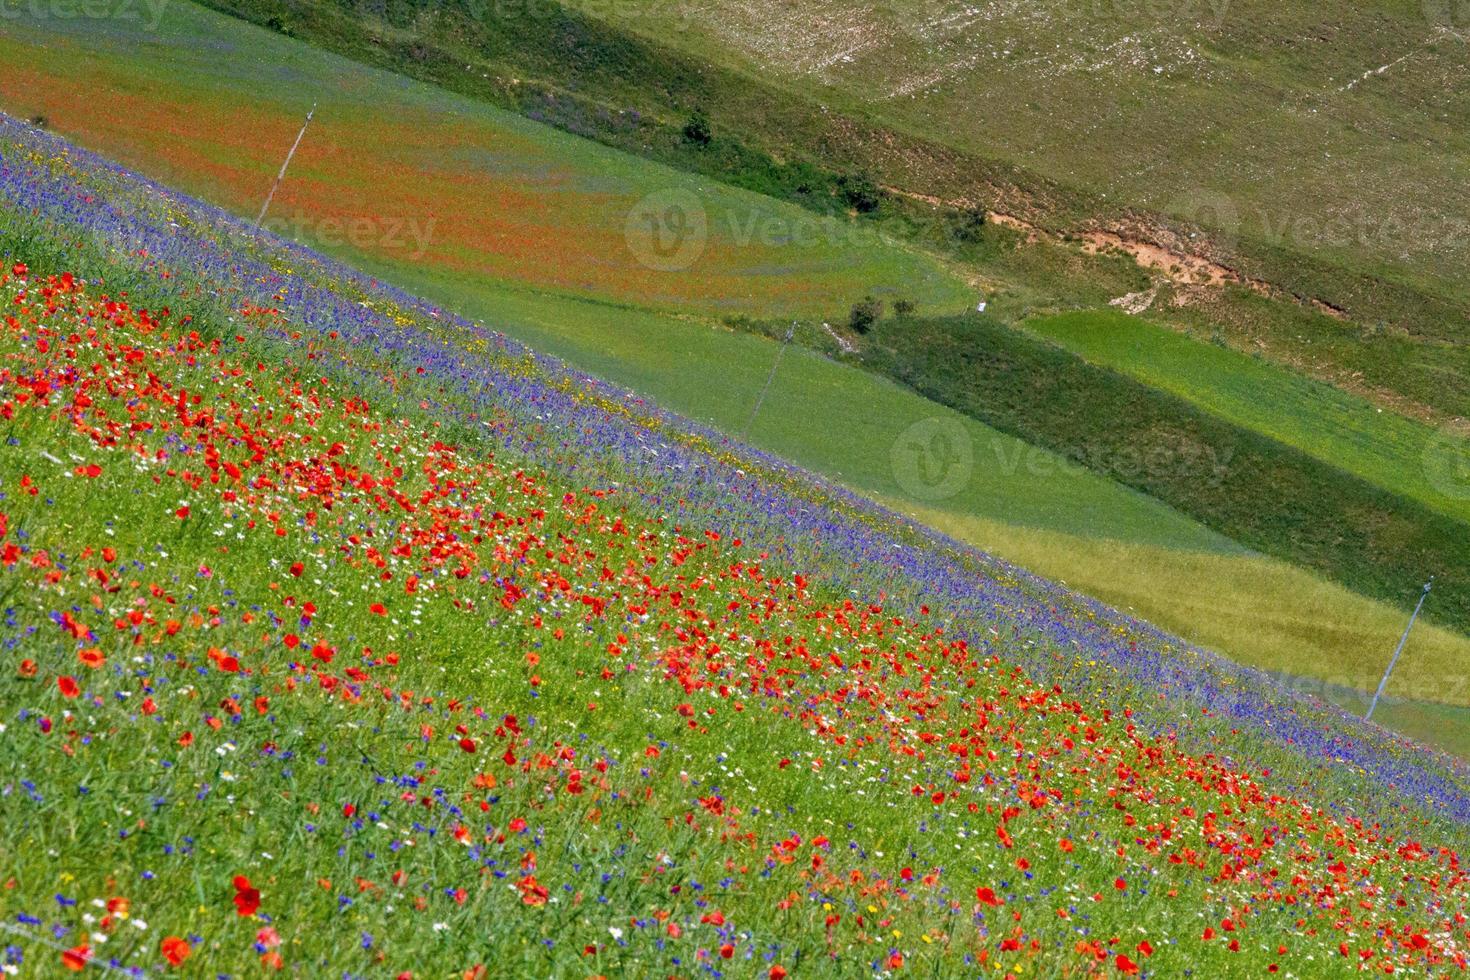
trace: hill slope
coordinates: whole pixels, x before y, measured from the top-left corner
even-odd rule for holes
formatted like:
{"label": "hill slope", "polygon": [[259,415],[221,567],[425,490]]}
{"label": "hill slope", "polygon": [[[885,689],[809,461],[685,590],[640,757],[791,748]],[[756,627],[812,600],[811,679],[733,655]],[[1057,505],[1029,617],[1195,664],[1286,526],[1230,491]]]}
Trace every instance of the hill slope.
{"label": "hill slope", "polygon": [[[1467,109],[1456,82],[1463,74],[1463,32],[1448,4],[1382,3],[1340,11],[1303,3],[1168,7],[904,3],[831,6],[822,0],[788,4],[777,17],[743,2],[489,5],[462,3],[367,5],[321,0],[215,0],[216,7],[356,58],[393,69],[674,165],[798,201],[824,203],[828,190],[857,173],[890,187],[884,206],[932,220],[932,210],[978,205],[1034,240],[1074,242],[1085,252],[1135,257],[1165,291],[1157,312],[1383,402],[1440,417],[1470,415],[1470,317],[1455,258],[1470,241],[1456,207]],[[932,90],[889,91],[894,77],[932,69],[954,77]],[[714,143],[692,147],[680,134],[701,107],[713,122]],[[1096,278],[1075,263],[1028,271],[1053,281]],[[1193,53],[1162,73],[1143,55],[1156,49]],[[800,51],[830,55],[803,63]]]}
{"label": "hill slope", "polygon": [[12,774],[0,799],[0,836],[16,860],[1,898],[8,965],[20,969],[363,972],[687,972],[704,965],[746,976],[990,970],[1318,974],[1324,963],[1415,971],[1461,964],[1466,879],[1458,857],[1470,815],[1470,773],[1074,595],[969,551],[462,320],[35,133],[20,131],[30,153],[7,159],[3,188],[32,213],[12,218],[7,250],[83,271],[45,273],[20,260],[3,273],[4,512],[5,648],[0,701]]}
{"label": "hill slope", "polygon": [[[651,270],[638,262],[626,239],[609,249],[588,249],[614,226],[604,221],[581,241],[594,169],[622,187],[691,189],[708,203],[712,230],[738,231],[772,221],[785,230],[817,219],[755,197],[747,214],[725,207],[729,193],[539,129],[505,114],[345,62],[179,3],[169,7],[156,36],[125,22],[76,21],[64,31],[7,20],[12,81],[46,80],[6,93],[14,103],[49,108],[50,121],[252,216],[277,164],[274,157],[294,137],[303,90],[329,94],[275,207],[287,220],[277,228],[326,245],[361,266],[729,431],[743,431],[777,353],[773,345],[697,322],[630,307],[570,300],[566,279],[589,267],[604,277],[570,290],[582,296],[638,297],[667,309],[699,312],[731,301],[756,312],[777,310],[828,273],[800,244],[705,252],[700,259],[753,263],[777,255],[773,287],[712,300],[700,270]],[[1159,616],[1194,639],[1216,645],[1245,662],[1372,690],[1382,658],[1396,640],[1404,611],[1332,590],[1310,576],[1291,575],[1158,503],[1064,463],[1060,458],[831,361],[792,350],[749,434],[758,444],[999,551],[1069,578],[1115,601]],[[1440,682],[1470,662],[1470,643],[1442,630],[1420,630],[1392,694],[1470,704],[1470,693]],[[387,195],[375,191],[431,143],[469,139],[484,163],[462,187],[443,188],[464,155],[432,181],[404,180]],[[870,226],[856,225],[864,233],[837,239],[835,255],[851,255],[857,276],[928,260],[883,244]],[[918,480],[934,433],[954,432],[971,453],[952,487]],[[1176,583],[1222,556],[1232,587],[1218,606],[1201,608]],[[244,102],[260,116],[251,138],[201,122]],[[523,261],[504,236],[544,232],[545,261]],[[501,190],[530,176],[547,186],[515,201],[526,213],[503,213]],[[94,52],[87,64],[96,95],[84,100],[71,68],[78,43]],[[1424,571],[1420,561],[1386,595],[1394,601],[1409,595]],[[1269,627],[1243,633],[1236,628],[1238,607],[1252,608]],[[163,125],[139,133],[131,113],[140,104]],[[1087,574],[1067,564],[1078,549],[1103,563]],[[447,239],[439,220],[463,212],[482,224],[454,224]],[[465,250],[476,241],[488,246],[473,252],[477,274],[466,274]],[[385,137],[363,147],[353,142],[365,130]],[[126,55],[139,43],[150,52],[145,63]],[[537,291],[503,269],[512,261]],[[209,50],[212,71],[201,70],[200,50]],[[346,233],[367,214],[365,233]],[[1140,567],[1135,545],[1152,548]],[[264,69],[261,51],[282,70]]]}
{"label": "hill slope", "polygon": [[777,7],[745,0],[701,0],[686,4],[631,0],[599,11],[631,31],[763,78],[956,149],[1000,159],[1123,208],[1199,222],[1237,248],[1281,251],[1273,264],[1289,267],[1291,253],[1405,282],[1450,300],[1461,308],[1457,341],[1463,345],[1465,286],[1459,271],[1470,256],[1463,162],[1467,155],[1470,18],[1455,3],[1379,2],[1327,8],[1315,3],[1248,0],[1169,4],[1025,4],[919,0],[878,3],[802,0]]}

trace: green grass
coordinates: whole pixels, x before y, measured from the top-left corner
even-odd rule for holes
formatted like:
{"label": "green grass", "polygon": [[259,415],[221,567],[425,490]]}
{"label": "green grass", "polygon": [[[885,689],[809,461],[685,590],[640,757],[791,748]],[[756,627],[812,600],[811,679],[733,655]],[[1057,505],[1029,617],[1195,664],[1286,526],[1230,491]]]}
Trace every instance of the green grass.
{"label": "green grass", "polygon": [[[651,282],[673,283],[665,294],[631,288],[626,262],[603,281],[568,282],[568,271],[604,263],[579,236],[590,196],[612,187],[626,200],[640,189],[696,186],[693,179],[540,127],[509,114],[352,64],[185,5],[173,5],[146,68],[129,61],[127,25],[72,24],[72,39],[14,32],[26,41],[0,57],[32,74],[63,71],[77,37],[92,38],[109,56],[90,68],[93,82],[118,86],[117,99],[170,73],[175,87],[149,110],[158,126],[140,138],[136,120],[82,105],[58,73],[49,89],[20,90],[21,76],[0,85],[19,108],[43,98],[52,126],[244,213],[254,212],[245,189],[268,186],[278,152],[295,134],[299,84],[345,89],[328,100],[275,206],[277,213],[306,215],[300,236],[360,266],[726,431],[742,433],[777,351],[771,342],[713,325],[707,313],[734,310],[768,314],[799,295],[814,308],[841,310],[835,299],[810,293],[839,263],[856,257],[850,280],[882,282],[882,269],[939,268],[905,250],[874,244],[871,235],[850,253],[811,256],[786,244],[763,254],[780,260],[774,269],[751,266],[758,290],[742,293],[735,275],[720,292],[701,286],[701,268]],[[785,356],[749,440],[862,493],[928,512],[972,543],[1004,550],[1017,540],[1047,542],[1050,532],[1100,544],[1115,577],[1137,576],[1127,591],[1107,591],[1108,574],[1092,576],[1087,590],[1182,627],[1198,614],[1201,628],[1186,632],[1247,662],[1281,666],[1307,660],[1336,670],[1345,638],[1378,629],[1391,614],[1368,625],[1350,594],[1322,600],[1320,624],[1295,623],[1273,632],[1269,642],[1225,629],[1176,589],[1182,563],[1242,552],[1241,546],[1165,505],[855,368],[794,346]],[[555,267],[465,268],[479,225],[446,223],[421,255],[380,240],[346,244],[323,240],[320,221],[366,214],[400,221],[488,213],[502,232],[514,223],[496,211],[498,197],[517,181],[549,184],[545,201],[528,205],[545,224],[520,232],[543,235],[560,249]],[[1016,317],[1054,297],[1028,283],[1065,281],[1093,303],[1137,282],[1117,260],[1081,259],[1049,246],[1020,247],[1014,235],[991,227],[968,259],[1004,277],[996,306]],[[376,194],[387,176],[432,160],[435,139],[468,138],[450,157],[455,166],[482,162],[494,179],[449,204],[419,196],[450,178]],[[710,203],[711,228],[748,227],[748,220],[811,221],[810,214],[703,182],[698,193]],[[214,112],[246,92],[268,141],[255,132],[199,136],[198,113]],[[1293,583],[1280,576],[1241,575],[1237,593],[1246,606],[1290,609]],[[405,144],[348,154],[347,132],[355,126]],[[244,39],[268,44],[286,69],[268,73],[249,58]],[[963,479],[934,486],[925,475],[957,449]],[[924,303],[943,302],[956,281],[936,272],[939,292],[917,294]],[[393,113],[410,113],[427,128],[417,134],[384,119]],[[1160,549],[1140,574],[1131,545]],[[209,76],[198,48],[206,34],[216,42],[208,55],[219,77]],[[1448,647],[1433,662],[1457,662]],[[1045,573],[1063,568],[1037,557]],[[1332,624],[1355,623],[1345,634]]]}
{"label": "green grass", "polygon": [[[1447,419],[1470,416],[1470,345],[1451,339],[1431,339],[1411,331],[1387,317],[1373,317],[1362,323],[1348,322],[1302,305],[1290,308],[1239,285],[1177,308],[1156,303],[1148,317],[1170,322],[1175,328],[1198,336],[1221,340],[1251,356],[1260,355],[1294,372],[1323,381],[1367,399],[1384,408],[1437,423]],[[1432,317],[1439,324],[1449,323],[1449,317]]]}
{"label": "green grass", "polygon": [[1451,483],[1439,457],[1449,455],[1436,447],[1442,435],[1436,429],[1384,410],[1351,395],[1228,348],[1202,343],[1137,317],[1111,311],[1095,311],[1029,320],[1026,329],[1056,342],[1093,363],[1116,370],[1160,390],[1166,391],[1237,425],[1264,434],[1377,485],[1462,521],[1470,519],[1470,483]]}
{"label": "green grass", "polygon": [[[871,497],[934,504],[933,492],[941,493],[943,509],[955,515],[979,515],[1002,523],[1207,552],[1238,552],[1240,546],[1155,501],[935,403],[885,379],[793,344],[783,356],[754,424],[746,426],[779,352],[779,343],[744,332],[639,310],[491,288],[459,280],[445,282],[425,268],[369,264],[368,268],[413,291],[657,401],[661,405],[724,431],[744,435],[749,442]],[[936,425],[959,434],[963,479],[946,486],[936,474],[929,485],[914,473],[913,433],[926,434]]]}
{"label": "green grass", "polygon": [[[992,553],[1131,613],[1204,647],[1229,651],[1234,659],[1262,669],[1318,682],[1311,694],[1365,697],[1375,689],[1413,607],[1372,601],[1291,564],[1259,555],[1189,552],[1137,543],[1093,539],[1056,532],[1009,527],[983,518],[958,516],[933,508],[894,504],[899,509],[961,540],[983,540]],[[1470,707],[1470,638],[1420,619],[1386,693],[1399,701]],[[1456,752],[1464,751],[1464,733],[1445,732]],[[1432,594],[1428,608],[1441,597]]]}
{"label": "green grass", "polygon": [[1109,368],[1097,366],[1052,343],[1019,332],[985,315],[969,314],[958,318],[886,320],[860,351],[862,362],[932,399],[1164,501],[1243,545],[1320,572],[1364,595],[1397,603],[1434,574],[1446,588],[1432,615],[1440,622],[1463,631],[1470,623],[1466,570],[1470,565],[1470,540],[1465,523],[1354,475],[1343,468]]}
{"label": "green grass", "polygon": [[[630,0],[598,11],[631,32],[764,80],[799,98],[818,100],[958,152],[996,159],[1091,197],[1090,203],[1109,212],[1151,211],[1202,224],[1284,279],[1331,289],[1331,274],[1312,284],[1323,269],[1336,271],[1342,298],[1372,310],[1375,299],[1344,284],[1361,273],[1464,304],[1467,294],[1461,271],[1470,253],[1462,217],[1470,208],[1462,166],[1469,147],[1466,105],[1450,96],[1465,80],[1465,17],[1454,5],[1384,0],[1328,10],[1307,1],[1236,0],[1189,5],[1073,4],[966,7],[915,0],[853,6],[836,0],[802,0],[775,9],[754,0],[711,0],[693,7],[650,0]],[[920,191],[957,180],[940,163],[907,175]]]}
{"label": "green grass", "polygon": [[535,123],[511,112],[339,58],[189,3],[167,4],[156,30],[140,18],[6,19],[0,61],[0,103],[15,116],[43,116],[50,127],[132,167],[253,219],[311,103],[317,102],[316,116],[271,207],[270,227],[353,258],[384,254],[481,282],[529,286],[570,295],[609,297],[647,307],[705,314],[839,315],[868,291],[899,294],[942,309],[963,309],[971,293],[956,276],[909,248],[882,240],[845,214],[824,218],[797,207],[681,173]]}
{"label": "green grass", "polygon": [[[1172,247],[1202,251],[1280,287],[1271,301],[1250,290],[1193,290],[1165,314],[1181,323],[1195,322],[1311,375],[1431,414],[1470,415],[1470,327],[1455,258],[1470,242],[1451,202],[1464,184],[1454,174],[1465,132],[1441,94],[1455,89],[1462,42],[1432,28],[1425,5],[1399,2],[1321,14],[1315,6],[1230,2],[1200,18],[1183,9],[1130,6],[987,9],[936,23],[933,5],[905,2],[849,9],[809,0],[774,14],[742,0],[719,0],[693,8],[651,0],[602,6],[447,3],[420,17],[410,5],[365,7],[331,0],[213,0],[217,7],[359,59],[427,80],[672,165],[824,209],[844,175],[862,171],[910,191],[1022,213],[1056,232],[1078,231],[1101,217]],[[1075,260],[1062,269],[1032,267],[1031,290],[1043,271],[1053,299],[1099,278],[1096,265]],[[680,130],[696,106],[708,110],[716,139],[708,147],[690,147]],[[884,99],[888,86],[933,67],[951,76],[935,87]],[[1346,80],[1412,50],[1404,67],[1343,93]],[[1131,55],[1154,49],[1194,54],[1157,74]],[[1351,312],[1348,326],[1289,299],[1322,299]],[[927,216],[927,206],[890,196],[880,208]],[[852,55],[806,66],[825,51]]]}

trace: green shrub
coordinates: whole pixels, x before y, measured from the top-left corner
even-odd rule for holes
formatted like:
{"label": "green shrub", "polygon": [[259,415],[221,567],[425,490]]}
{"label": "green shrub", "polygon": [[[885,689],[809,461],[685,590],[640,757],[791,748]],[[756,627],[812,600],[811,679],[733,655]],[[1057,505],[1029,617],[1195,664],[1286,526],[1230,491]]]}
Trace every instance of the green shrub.
{"label": "green shrub", "polygon": [[971,244],[981,241],[988,217],[986,210],[978,205],[974,205],[951,216],[949,225],[950,237],[957,242]]}
{"label": "green shrub", "polygon": [[874,179],[866,173],[844,175],[838,178],[837,186],[840,197],[851,209],[863,214],[875,212],[881,204],[883,192]]}
{"label": "green shrub", "polygon": [[684,125],[682,131],[683,138],[687,142],[701,147],[708,146],[712,140],[712,130],[710,122],[703,110],[697,108]]}
{"label": "green shrub", "polygon": [[869,295],[853,306],[850,312],[848,324],[853,331],[859,334],[867,334],[882,317],[884,310],[882,301]]}

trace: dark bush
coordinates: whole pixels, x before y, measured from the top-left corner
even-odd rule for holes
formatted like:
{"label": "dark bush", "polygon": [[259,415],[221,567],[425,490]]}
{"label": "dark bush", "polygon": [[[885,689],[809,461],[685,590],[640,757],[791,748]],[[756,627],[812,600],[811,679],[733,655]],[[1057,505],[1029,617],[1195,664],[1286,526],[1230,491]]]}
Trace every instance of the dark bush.
{"label": "dark bush", "polygon": [[860,213],[871,213],[877,210],[882,201],[882,190],[868,174],[857,174],[839,176],[837,187],[842,200],[851,208]]}
{"label": "dark bush", "polygon": [[981,240],[988,217],[987,211],[978,205],[967,208],[950,218],[950,235],[955,241],[965,243],[974,243]]}
{"label": "dark bush", "polygon": [[710,122],[704,111],[697,108],[682,128],[682,134],[685,141],[701,147],[708,146],[712,140],[712,130]]}
{"label": "dark bush", "polygon": [[874,297],[869,295],[852,307],[849,317],[849,327],[858,334],[867,334],[883,316],[884,307],[882,302]]}

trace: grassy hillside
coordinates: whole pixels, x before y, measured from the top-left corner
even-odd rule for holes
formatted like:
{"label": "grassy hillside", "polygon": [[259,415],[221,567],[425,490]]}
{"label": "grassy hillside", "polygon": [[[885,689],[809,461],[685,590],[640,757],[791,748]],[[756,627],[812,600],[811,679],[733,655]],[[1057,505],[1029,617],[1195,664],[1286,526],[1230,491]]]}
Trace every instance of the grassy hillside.
{"label": "grassy hillside", "polygon": [[[1381,400],[1433,415],[1470,415],[1470,325],[1451,254],[1467,241],[1453,207],[1457,131],[1450,122],[1463,111],[1428,72],[1428,91],[1397,92],[1385,102],[1362,85],[1345,92],[1347,117],[1299,95],[1334,66],[1351,74],[1364,46],[1394,45],[1423,25],[1418,7],[1332,12],[1315,26],[1316,7],[1261,11],[1229,4],[1230,29],[1244,48],[1229,57],[1204,44],[1205,78],[1158,77],[1127,57],[1115,64],[1082,58],[1067,75],[1086,91],[1063,107],[1049,100],[1065,90],[1049,74],[1065,50],[1055,39],[1080,33],[1079,53],[1110,37],[1124,48],[1180,39],[1196,45],[1200,27],[1132,8],[1112,11],[957,9],[948,21],[934,4],[847,7],[816,17],[820,3],[791,5],[756,30],[767,39],[810,37],[811,50],[847,51],[845,25],[861,24],[861,43],[812,74],[791,75],[778,64],[756,66],[740,54],[751,8],[738,3],[581,5],[349,4],[321,0],[217,0],[217,7],[353,57],[418,77],[678,167],[822,209],[852,175],[867,174],[903,193],[880,195],[879,211],[902,212],[926,223],[950,221],[958,204],[934,212],[931,201],[970,202],[1030,221],[1046,242],[1082,241],[1101,225],[1127,246],[1154,250],[1153,274],[1174,279],[1155,311],[1175,323],[1193,323],[1302,371]],[[1003,37],[1011,53],[985,64],[984,95],[960,85],[873,103],[886,71],[902,72],[974,40],[978,51]],[[1417,154],[1432,155],[1431,178],[1404,189],[1406,211],[1363,207],[1395,182],[1377,175],[1418,164]],[[1300,164],[1269,173],[1288,183],[1310,173],[1310,190],[1284,186],[1252,198],[1267,182],[1258,160],[1244,176],[1236,165],[1278,153]],[[1204,285],[1180,268],[1193,261],[1217,262],[1226,278],[1263,280],[1256,287]],[[1046,287],[1056,296],[1098,276],[1097,265],[1075,260]],[[1248,148],[1180,135],[1180,125],[1270,138]],[[1455,36],[1435,29],[1424,54],[1454,78]],[[713,120],[711,144],[691,145],[682,129],[700,108]],[[1160,204],[1149,192],[1162,169],[1188,186]],[[1015,124],[1025,144],[1019,158],[991,132]],[[876,73],[872,82],[818,84],[830,73]],[[1057,49],[1027,60],[1012,43],[1018,37]],[[1328,139],[1323,120],[1343,138],[1304,154],[1296,140]],[[910,50],[908,29],[932,15],[919,50]],[[1082,154],[1086,163],[1049,180],[1055,164]],[[1423,129],[1422,149],[1412,149],[1398,126]],[[933,97],[958,103],[915,119]],[[1119,141],[1112,125],[1150,121]],[[1086,120],[1047,128],[1076,111]],[[1127,173],[1130,194],[1112,185]],[[1033,143],[1062,141],[1039,154]],[[1262,23],[1281,34],[1255,34]]]}
{"label": "grassy hillside", "polygon": [[[1191,551],[1241,553],[1240,545],[1140,493],[1066,463],[1060,457],[922,397],[894,383],[794,345],[781,355],[777,344],[744,333],[596,303],[572,304],[516,293],[477,293],[458,284],[449,287],[414,269],[393,269],[394,281],[465,315],[504,329],[524,341],[628,387],[722,431],[745,436],[752,443],[872,497],[934,503],[956,514],[975,514],[1020,527],[1056,529],[1079,535],[1140,541]],[[969,451],[954,463],[958,479],[931,478],[932,487],[918,471],[930,449],[910,441],[932,429],[950,433]],[[750,416],[779,353],[777,374],[752,424]]]}
{"label": "grassy hillside", "polygon": [[766,979],[870,973],[1320,974],[1323,966],[1415,974],[1461,964],[1470,771],[1063,590],[949,543],[841,491],[314,254],[257,236],[225,216],[0,119],[8,138],[0,189],[11,206],[0,279],[0,413],[8,425],[0,525],[0,741],[10,762],[0,798],[5,972],[47,976],[73,972],[530,975],[709,973]]}
{"label": "grassy hillside", "polygon": [[[1246,662],[1278,674],[1295,690],[1333,700],[1355,714],[1362,715],[1404,628],[1412,603],[1400,608],[1365,601],[1343,588],[1288,563],[1259,556],[1196,552],[1044,531],[1025,533],[982,518],[960,516],[935,508],[901,508],[959,540],[983,541],[996,554],[1083,593],[1094,596],[1203,646],[1228,651]],[[1397,710],[1380,715],[1389,705],[1380,704],[1375,721],[1470,758],[1470,714],[1449,716],[1455,723],[1447,726],[1440,708],[1470,706],[1470,648],[1462,635],[1420,620],[1384,693]],[[1276,598],[1262,603],[1263,593]]]}
{"label": "grassy hillside", "polygon": [[1113,369],[1183,399],[1237,425],[1264,434],[1367,481],[1460,521],[1470,520],[1470,469],[1462,473],[1465,444],[1456,427],[1432,428],[1225,347],[1200,344],[1147,321],[1109,310],[1033,319],[1026,328],[1069,349],[1092,363]]}
{"label": "grassy hillside", "polygon": [[[1126,606],[1173,613],[1158,618],[1182,626],[1191,614],[1202,616],[1187,635],[1214,644],[1229,636],[1233,612],[1201,609],[1175,587],[1181,570],[1211,554],[1239,554],[1240,546],[1159,504],[869,375],[792,348],[748,436],[756,444],[818,470],[863,493],[942,516],[962,537],[1033,566],[1056,570],[1078,541],[1095,541],[1122,586],[1094,592]],[[453,255],[407,247],[413,222],[451,211],[495,213],[494,181],[577,173],[589,158],[631,169],[627,159],[533,129],[510,141],[524,123],[493,112],[479,118],[503,148],[477,182],[442,204],[417,186],[367,202],[351,196],[400,164],[401,149],[370,145],[347,157],[320,113],[286,184],[274,207],[303,219],[287,228],[393,281],[484,320],[727,431],[742,432],[776,354],[775,345],[701,322],[619,304],[572,299],[566,292],[537,292],[492,273],[468,276]],[[420,148],[459,130],[444,120],[484,111],[345,62],[315,63],[306,49],[178,4],[169,8],[158,35],[127,36],[125,23],[78,22],[69,29],[99,51],[122,51],[132,42],[152,44],[151,76],[124,58],[95,60],[91,70],[116,90],[98,103],[125,97],[154,104],[177,131],[165,140],[132,132],[126,116],[81,107],[60,75],[46,89],[18,91],[16,101],[45,98],[75,107],[47,121],[60,129],[76,125],[99,145],[140,160],[157,175],[180,179],[249,216],[255,207],[238,202],[251,180],[266,188],[275,165],[256,141],[234,141],[196,126],[192,100],[203,100],[203,114],[249,97],[285,146],[295,134],[298,91],[276,91],[278,83],[314,79],[335,95],[322,109],[378,132],[414,131],[409,143]],[[1301,659],[1315,678],[1338,677],[1359,651],[1388,644],[1401,597],[1393,591],[1388,606],[1327,589],[1316,629],[1303,623],[1289,652],[1280,633],[1237,633],[1222,647],[1244,662],[1275,668]],[[1241,556],[1235,566],[1240,601],[1276,622],[1300,617],[1298,594],[1260,558]],[[546,236],[565,254],[551,271],[527,264],[529,276],[560,275],[586,259],[571,204],[540,209],[541,220],[573,223]],[[1022,276],[1041,270],[1003,229],[990,227],[970,249],[983,261]],[[26,72],[57,72],[66,61],[45,56],[74,42],[22,32],[8,56]],[[1446,671],[1465,658],[1463,645],[1428,645],[1424,661]],[[371,215],[379,235],[346,236],[349,215]],[[198,71],[195,50],[208,34],[216,70],[211,78]],[[709,298],[678,284],[669,301],[706,309]],[[259,44],[290,71],[268,72],[248,56]],[[760,293],[741,297],[742,308],[759,310],[786,300]],[[575,195],[575,180],[556,178],[541,196]],[[1141,567],[1127,548],[1135,545],[1167,548]],[[859,259],[874,249],[888,262],[875,236],[853,238]],[[1025,295],[1009,284],[996,303],[1019,310]],[[210,146],[210,165],[191,178],[197,146]],[[787,219],[793,212],[760,201],[754,213]],[[335,236],[321,224],[337,212],[344,216]],[[1336,623],[1362,623],[1362,631],[1345,637]],[[314,164],[307,148],[320,137],[322,159]],[[349,179],[323,180],[327,164]],[[697,193],[716,201],[721,193],[706,184]],[[497,223],[524,222],[523,215],[498,215]],[[401,230],[397,242],[385,233],[395,221]],[[503,259],[486,253],[479,260],[487,267]],[[585,283],[584,297],[607,284]],[[327,85],[336,72],[351,83]],[[651,179],[630,169],[628,182]],[[181,84],[155,84],[166,73]],[[291,190],[300,173],[305,191]]]}
{"label": "grassy hillside", "polygon": [[[1445,585],[1432,617],[1463,631],[1470,623],[1470,537],[1463,522],[1351,474],[1336,461],[1313,456],[1254,427],[1248,428],[1038,339],[1025,337],[979,313],[945,320],[908,319],[886,322],[859,355],[868,364],[927,396],[1160,499],[1251,548],[1318,571],[1368,595],[1397,602],[1416,594],[1418,585],[1433,574]],[[1257,393],[1263,409],[1272,390]]]}
{"label": "grassy hillside", "polygon": [[1348,271],[1396,279],[1462,304],[1468,298],[1460,271],[1470,257],[1463,161],[1470,150],[1470,107],[1461,94],[1470,75],[1463,53],[1470,24],[1457,4],[1387,0],[1327,9],[1316,3],[1235,0],[1187,5],[978,5],[949,0],[898,0],[882,3],[803,0],[776,8],[748,0],[701,0],[687,5],[633,0],[600,11],[633,32],[759,76],[953,148],[996,158],[1127,208],[1164,213],[1202,224],[1241,246],[1256,242],[1282,267],[1305,252]]}
{"label": "grassy hillside", "polygon": [[271,208],[271,229],[354,256],[377,253],[488,284],[510,284],[631,301],[653,308],[714,312],[737,310],[834,315],[875,288],[943,308],[962,308],[970,294],[953,276],[911,251],[861,233],[843,216],[821,221],[804,210],[661,168],[486,105],[351,63],[185,4],[170,4],[155,30],[130,19],[7,19],[0,65],[0,99],[17,115],[34,118],[240,213],[254,218],[311,104],[317,115]]}

